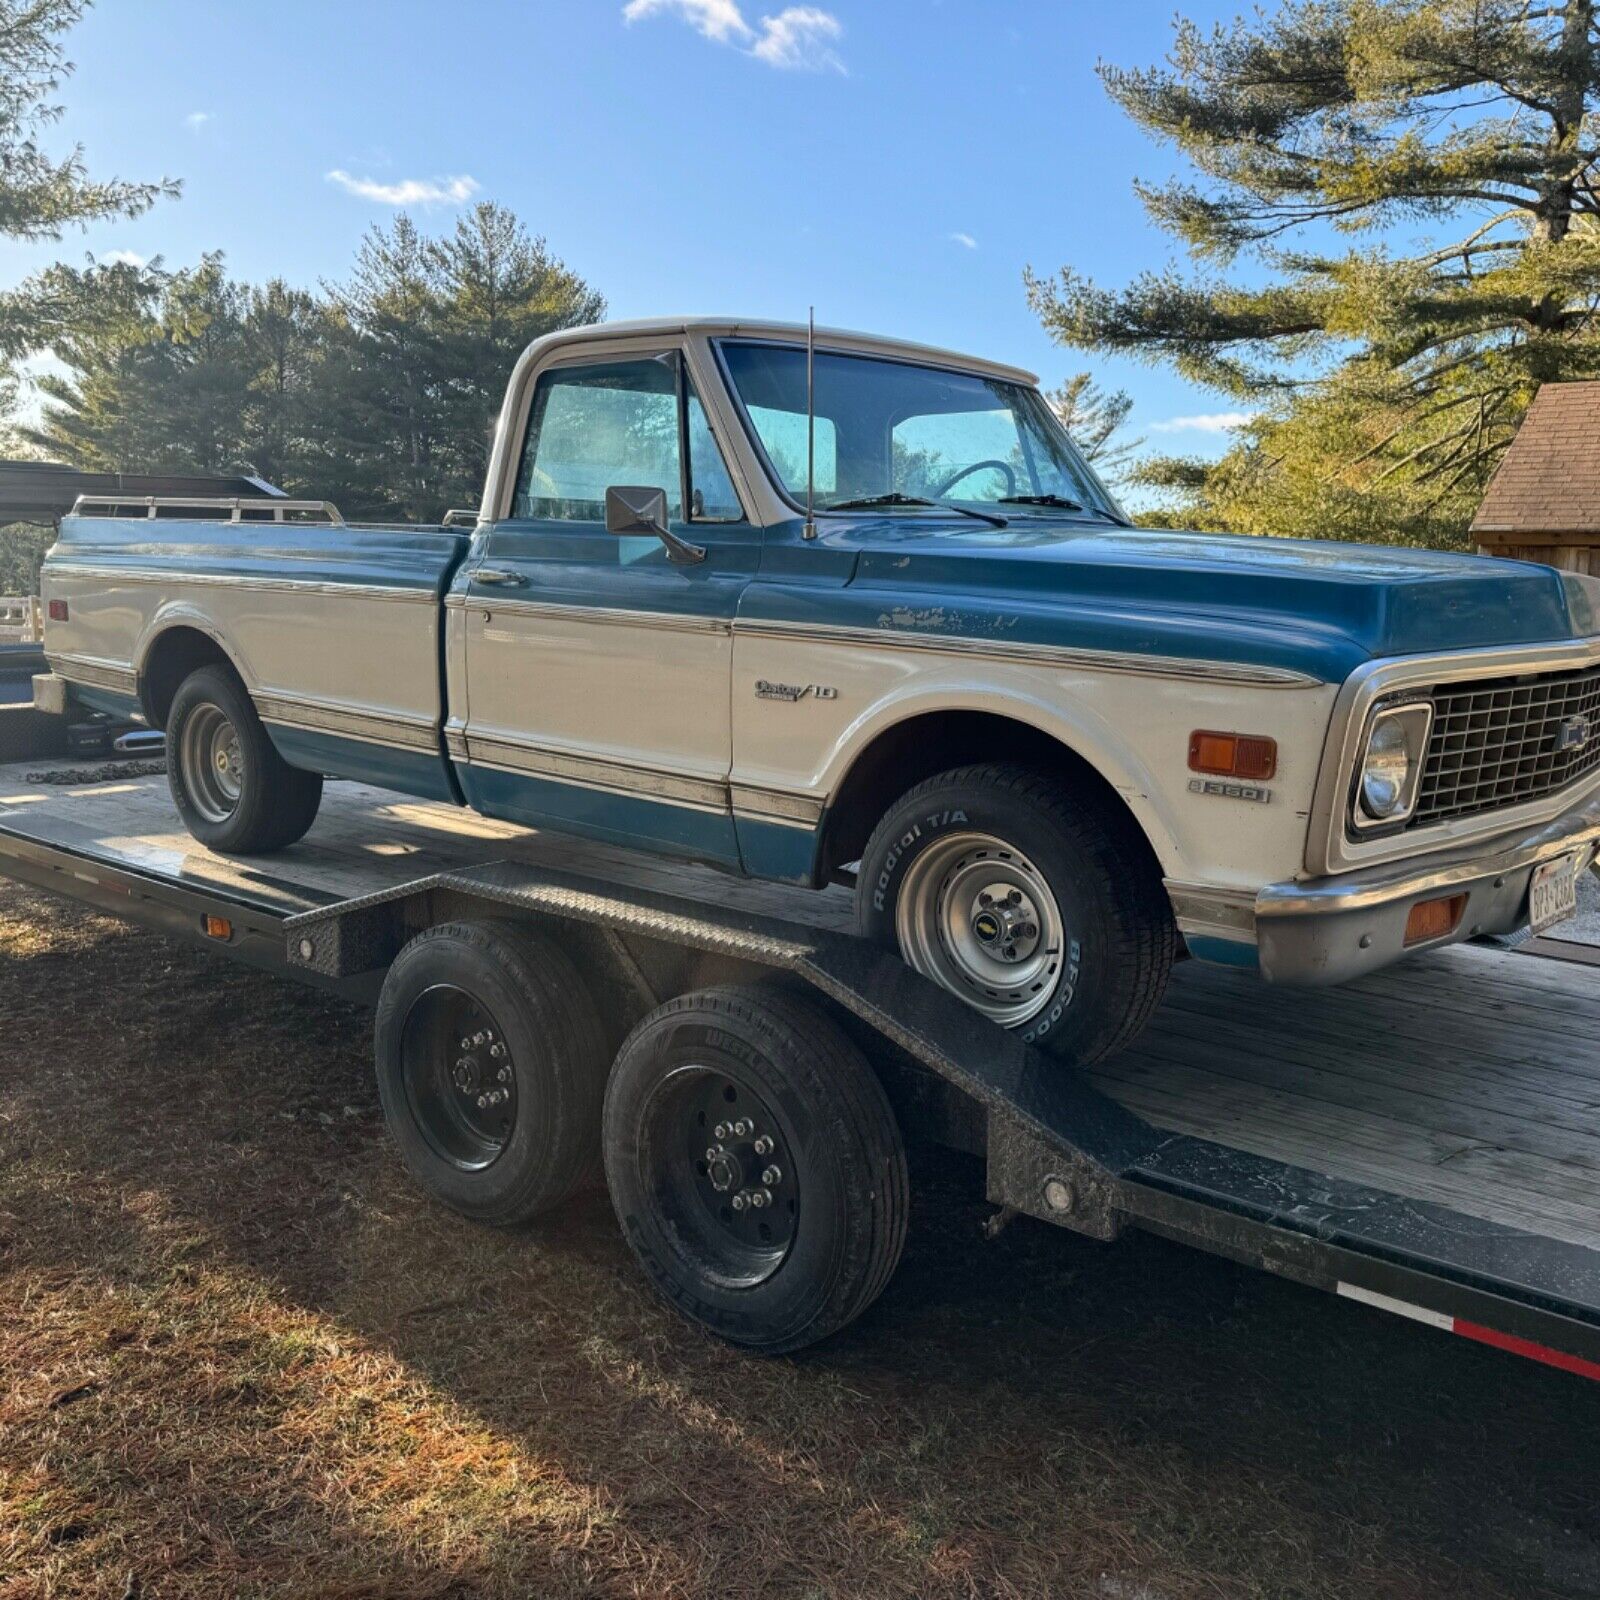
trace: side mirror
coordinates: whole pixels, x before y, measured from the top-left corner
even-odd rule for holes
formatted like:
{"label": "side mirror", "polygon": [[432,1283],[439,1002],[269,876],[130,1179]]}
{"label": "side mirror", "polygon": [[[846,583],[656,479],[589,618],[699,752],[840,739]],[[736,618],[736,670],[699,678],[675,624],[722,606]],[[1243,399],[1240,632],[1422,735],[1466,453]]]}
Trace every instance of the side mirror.
{"label": "side mirror", "polygon": [[605,491],[605,515],[607,532],[619,536],[655,536],[666,546],[669,561],[678,564],[694,564],[705,560],[705,549],[682,540],[670,530],[667,497],[662,488],[651,486],[611,486]]}

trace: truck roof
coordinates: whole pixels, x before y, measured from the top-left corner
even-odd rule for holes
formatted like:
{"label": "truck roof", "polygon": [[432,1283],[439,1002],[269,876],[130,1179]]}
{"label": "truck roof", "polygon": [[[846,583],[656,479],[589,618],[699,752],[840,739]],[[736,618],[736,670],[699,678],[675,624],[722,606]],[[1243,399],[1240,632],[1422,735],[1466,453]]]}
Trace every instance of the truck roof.
{"label": "truck roof", "polygon": [[[696,316],[618,320],[564,329],[540,339],[531,348],[543,350],[565,343],[602,338],[629,338],[644,335],[679,336],[690,334],[708,338],[736,337],[777,340],[787,343],[804,343],[808,332],[805,324],[751,318]],[[818,326],[815,333],[819,346],[909,359],[924,363],[951,366],[1010,381],[1036,386],[1038,376],[1023,368],[937,347],[860,331]]]}

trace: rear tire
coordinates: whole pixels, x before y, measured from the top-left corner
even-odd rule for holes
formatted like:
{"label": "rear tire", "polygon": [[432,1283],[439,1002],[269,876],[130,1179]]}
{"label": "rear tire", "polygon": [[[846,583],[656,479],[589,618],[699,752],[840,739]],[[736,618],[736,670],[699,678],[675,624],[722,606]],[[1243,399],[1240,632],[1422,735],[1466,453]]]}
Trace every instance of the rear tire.
{"label": "rear tire", "polygon": [[473,1220],[499,1227],[522,1226],[565,1200],[599,1173],[601,1105],[610,1053],[601,1013],[574,964],[550,936],[491,921],[440,924],[418,935],[403,948],[384,979],[373,1031],[378,1088],[388,1126],[408,1169],[422,1186],[452,1209]]}
{"label": "rear tire", "polygon": [[863,1312],[885,1288],[900,1258],[908,1220],[908,1178],[901,1136],[881,1084],[862,1054],[821,1006],[770,986],[714,988],[674,999],[645,1018],[625,1043],[610,1074],[604,1114],[605,1165],[612,1201],[626,1237],[654,1286],[679,1312],[728,1342],[759,1353],[787,1353],[830,1336]]}
{"label": "rear tire", "polygon": [[173,699],[166,725],[168,780],[173,799],[190,833],[206,847],[230,854],[270,853],[302,838],[316,817],[322,792],[322,776],[289,766],[275,750],[245,689],[230,668],[214,665],[197,669],[184,680]]}
{"label": "rear tire", "polygon": [[1143,1029],[1162,998],[1176,951],[1176,933],[1161,876],[1146,842],[1127,813],[1094,795],[1070,794],[1050,778],[1020,766],[997,764],[960,768],[932,777],[910,790],[877,825],[863,853],[857,887],[857,925],[864,936],[899,953],[910,966],[1057,1059],[1085,1066],[1125,1048]]}

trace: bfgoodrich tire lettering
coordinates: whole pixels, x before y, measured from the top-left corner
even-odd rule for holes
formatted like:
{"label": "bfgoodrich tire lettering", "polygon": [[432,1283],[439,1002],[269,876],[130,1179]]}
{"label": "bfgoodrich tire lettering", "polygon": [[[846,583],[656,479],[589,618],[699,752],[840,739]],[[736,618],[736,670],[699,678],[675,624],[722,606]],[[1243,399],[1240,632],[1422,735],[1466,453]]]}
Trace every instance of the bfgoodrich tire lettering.
{"label": "bfgoodrich tire lettering", "polygon": [[1070,795],[1052,778],[1023,767],[996,764],[953,769],[913,787],[882,819],[863,853],[857,892],[858,927],[865,936],[899,952],[909,964],[1052,1055],[1081,1065],[1103,1058],[1133,1041],[1161,999],[1175,952],[1176,936],[1160,875],[1146,843],[1127,814],[1097,795]]}
{"label": "bfgoodrich tire lettering", "polygon": [[[866,1060],[819,1004],[771,985],[710,989],[669,1002],[642,1021],[622,1047],[608,1083],[603,1124],[607,1184],[624,1233],[654,1287],[683,1314],[731,1343],[768,1355],[793,1351],[838,1331],[870,1305],[884,1289],[901,1255],[908,1209],[908,1184],[902,1140],[883,1089]],[[738,1194],[767,1193],[766,1207],[742,1215],[733,1208]]]}

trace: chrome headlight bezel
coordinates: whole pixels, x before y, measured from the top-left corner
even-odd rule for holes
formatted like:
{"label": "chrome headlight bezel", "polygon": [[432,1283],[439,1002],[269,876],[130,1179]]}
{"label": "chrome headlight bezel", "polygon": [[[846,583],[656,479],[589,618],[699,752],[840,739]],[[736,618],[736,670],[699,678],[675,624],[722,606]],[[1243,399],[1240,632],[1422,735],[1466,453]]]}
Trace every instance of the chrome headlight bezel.
{"label": "chrome headlight bezel", "polygon": [[[1415,813],[1435,711],[1430,700],[1416,699],[1379,705],[1372,711],[1359,746],[1360,752],[1353,775],[1349,817],[1351,828],[1359,834],[1402,828]],[[1392,741],[1397,729],[1400,741],[1397,751],[1405,757],[1406,766],[1396,786],[1396,802],[1392,809],[1379,816],[1369,802],[1368,779],[1376,741],[1381,736]]]}

